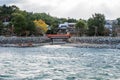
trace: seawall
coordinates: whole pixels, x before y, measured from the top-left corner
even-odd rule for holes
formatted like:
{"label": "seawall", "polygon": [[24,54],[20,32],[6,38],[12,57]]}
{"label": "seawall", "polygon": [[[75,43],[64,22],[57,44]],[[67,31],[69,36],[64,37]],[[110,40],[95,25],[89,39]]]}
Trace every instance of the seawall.
{"label": "seawall", "polygon": [[69,42],[74,43],[83,43],[96,44],[120,44],[120,37],[71,37],[69,40]]}
{"label": "seawall", "polygon": [[[82,48],[113,48],[111,49],[115,48],[120,49],[120,37],[71,37],[68,41],[68,43],[64,44],[57,44],[59,45],[68,46],[72,46]],[[1,36],[0,39],[0,46],[5,47],[30,47],[34,46],[32,47],[36,46],[49,45],[51,44],[51,40],[49,38],[45,37],[5,37]]]}
{"label": "seawall", "polygon": [[1,36],[0,39],[0,44],[13,44],[26,43],[34,43],[35,44],[40,43],[44,43],[49,42],[50,39],[46,37],[5,37]]}

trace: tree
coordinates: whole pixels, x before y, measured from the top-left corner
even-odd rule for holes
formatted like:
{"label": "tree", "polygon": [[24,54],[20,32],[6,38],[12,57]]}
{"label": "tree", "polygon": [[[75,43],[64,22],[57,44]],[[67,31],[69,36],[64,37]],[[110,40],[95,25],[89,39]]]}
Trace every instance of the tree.
{"label": "tree", "polygon": [[96,34],[95,31],[94,21],[93,18],[89,18],[87,22],[88,24],[88,35],[91,36],[95,35]]}
{"label": "tree", "polygon": [[36,31],[36,28],[34,22],[30,20],[27,20],[27,26],[26,31],[28,32],[29,30],[29,34],[27,35],[35,35]]}
{"label": "tree", "polygon": [[[15,30],[15,32],[17,35],[19,35],[19,36],[29,36],[29,35],[33,35],[34,34],[35,36],[36,28],[34,22],[27,16],[28,14],[26,12],[22,12],[22,13],[13,13],[12,23],[13,23]],[[24,13],[24,14],[23,14]]]}
{"label": "tree", "polygon": [[77,21],[77,20],[72,18],[68,18],[67,22],[70,23],[76,23]]}
{"label": "tree", "polygon": [[46,33],[48,29],[48,25],[42,20],[35,20],[34,22],[37,28],[38,29],[39,29],[42,34],[45,34]]}
{"label": "tree", "polygon": [[120,18],[117,18],[117,22],[119,23],[116,24],[120,25]]}
{"label": "tree", "polygon": [[25,32],[27,28],[26,25],[27,27],[26,19],[23,15],[18,13],[14,13],[13,15],[12,24],[13,24],[15,29],[15,33],[20,36],[23,35],[24,31]]}
{"label": "tree", "polygon": [[102,14],[98,14],[100,13],[92,15],[92,18],[89,18],[88,21],[88,25],[89,29],[88,32],[90,36],[96,35],[99,36],[103,36],[104,34],[104,30],[105,20],[105,16]]}
{"label": "tree", "polygon": [[80,19],[76,24],[75,27],[76,25],[77,35],[83,36],[81,35],[84,35],[87,29],[87,25],[85,21]]}

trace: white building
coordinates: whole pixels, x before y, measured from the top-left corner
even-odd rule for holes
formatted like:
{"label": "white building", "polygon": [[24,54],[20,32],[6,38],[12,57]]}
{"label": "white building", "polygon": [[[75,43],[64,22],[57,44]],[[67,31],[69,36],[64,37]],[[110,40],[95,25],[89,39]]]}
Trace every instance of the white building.
{"label": "white building", "polygon": [[109,35],[111,36],[113,31],[114,31],[113,25],[115,25],[119,22],[116,20],[106,20],[105,27],[107,30],[108,28],[110,32]]}
{"label": "white building", "polygon": [[61,30],[68,32],[72,34],[76,33],[75,27],[76,23],[70,23],[66,22],[62,24],[59,24],[58,29]]}
{"label": "white building", "polygon": [[3,22],[3,25],[7,26],[8,24],[9,26],[9,22]]}
{"label": "white building", "polygon": [[106,28],[110,30],[111,32],[113,28],[113,24],[117,24],[119,22],[116,20],[106,20],[105,27]]}
{"label": "white building", "polygon": [[112,30],[113,25],[112,27],[113,24],[113,21],[111,20],[106,20],[105,27],[106,28],[110,30],[111,32]]}

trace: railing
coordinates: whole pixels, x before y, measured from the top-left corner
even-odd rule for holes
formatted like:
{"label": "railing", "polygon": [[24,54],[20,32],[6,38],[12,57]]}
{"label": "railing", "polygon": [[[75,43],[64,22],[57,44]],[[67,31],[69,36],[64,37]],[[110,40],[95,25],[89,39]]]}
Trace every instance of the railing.
{"label": "railing", "polygon": [[61,39],[66,38],[70,38],[72,36],[69,34],[48,34],[47,37],[50,38],[60,38]]}

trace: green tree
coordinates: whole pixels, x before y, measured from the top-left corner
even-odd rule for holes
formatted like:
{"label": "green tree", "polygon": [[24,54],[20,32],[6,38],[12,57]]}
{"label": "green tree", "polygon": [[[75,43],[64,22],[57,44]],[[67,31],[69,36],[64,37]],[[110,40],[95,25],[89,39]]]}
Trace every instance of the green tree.
{"label": "green tree", "polygon": [[15,33],[20,36],[23,35],[23,34],[26,30],[27,27],[25,26],[27,26],[26,19],[23,15],[18,13],[14,13],[13,16],[12,22],[14,26],[15,30]]}
{"label": "green tree", "polygon": [[19,9],[16,7],[15,9],[15,6],[10,6],[2,5],[4,6],[0,6],[0,20],[9,22],[11,19],[11,15],[14,11],[15,13],[16,8]]}
{"label": "green tree", "polygon": [[89,18],[87,22],[88,24],[88,35],[91,36],[95,35],[96,33],[95,34],[95,29],[96,29],[94,25],[94,21],[93,18]]}
{"label": "green tree", "polygon": [[103,36],[104,34],[104,30],[105,20],[105,16],[102,14],[98,14],[100,13],[92,15],[92,18],[89,18],[88,21],[88,25],[89,29],[88,32],[90,36],[96,35],[97,36]]}
{"label": "green tree", "polygon": [[34,23],[29,17],[29,15],[28,17],[26,11],[25,14],[21,13],[13,13],[12,23],[13,23],[15,29],[15,33],[20,36],[28,36],[34,34],[35,36],[36,28]]}
{"label": "green tree", "polygon": [[77,21],[77,20],[72,18],[68,18],[67,22],[70,23],[76,23]]}
{"label": "green tree", "polygon": [[36,28],[34,22],[30,20],[27,20],[27,26],[26,31],[29,31],[29,34],[27,35],[35,35],[36,33]]}
{"label": "green tree", "polygon": [[80,36],[85,35],[85,34],[87,30],[88,29],[87,24],[85,21],[80,19],[76,24],[75,26],[76,26],[77,33],[78,37],[80,34]]}
{"label": "green tree", "polygon": [[118,23],[116,24],[120,25],[120,18],[117,18]]}

